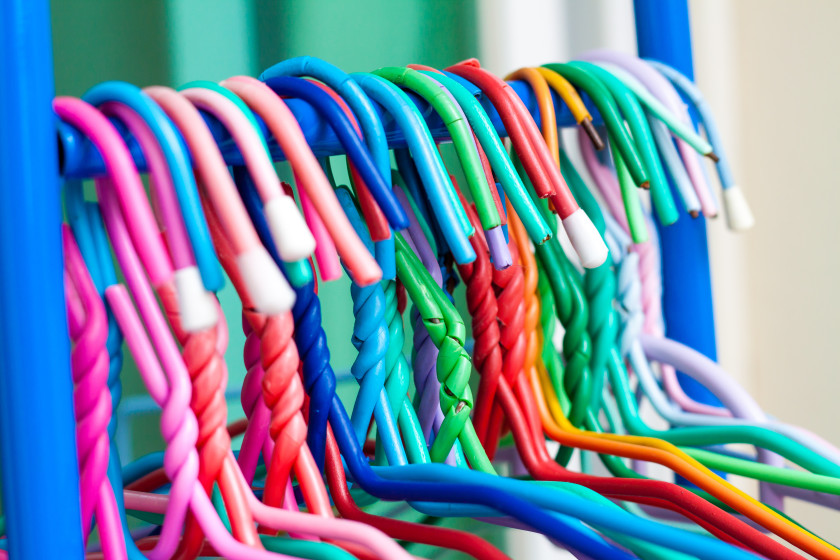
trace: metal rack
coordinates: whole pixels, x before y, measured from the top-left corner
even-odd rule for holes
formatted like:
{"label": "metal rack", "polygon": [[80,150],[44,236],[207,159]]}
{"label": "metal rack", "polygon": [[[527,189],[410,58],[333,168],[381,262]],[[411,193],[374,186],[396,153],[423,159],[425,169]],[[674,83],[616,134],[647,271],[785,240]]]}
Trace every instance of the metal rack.
{"label": "metal rack", "polygon": [[[56,121],[50,105],[54,93],[49,0],[5,0],[0,21],[0,73],[4,80],[0,92],[0,341],[0,442],[2,453],[3,504],[10,555],[16,560],[52,558],[83,559],[71,377],[62,278],[60,180],[56,149]],[[665,311],[669,335],[715,358],[714,330],[705,224],[702,219],[681,221],[659,231],[664,253]],[[640,54],[666,62],[692,76],[687,0],[636,0],[635,7]],[[336,153],[339,148],[330,132],[305,103],[289,102],[319,154]],[[90,176],[102,171],[100,157],[83,142],[71,153],[65,153],[65,174],[73,177]],[[51,523],[49,537],[45,539],[43,520],[47,511],[58,515],[61,523]],[[514,86],[534,114],[537,104],[527,88]],[[445,137],[444,128],[430,117],[430,127],[435,137]],[[565,107],[558,104],[558,116],[563,124],[573,124]],[[401,143],[399,132],[386,126],[394,146]],[[489,112],[501,134],[505,133],[494,110]],[[225,153],[232,163],[239,156],[231,146]],[[66,140],[75,131],[63,128],[60,135]]]}

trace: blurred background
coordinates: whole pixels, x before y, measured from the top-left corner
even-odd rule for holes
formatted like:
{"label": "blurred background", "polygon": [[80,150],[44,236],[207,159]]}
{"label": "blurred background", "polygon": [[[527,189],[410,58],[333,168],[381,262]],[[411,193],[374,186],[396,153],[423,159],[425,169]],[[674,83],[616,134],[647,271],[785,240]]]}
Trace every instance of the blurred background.
{"label": "blurred background", "polygon": [[[758,225],[747,234],[732,234],[720,218],[709,223],[714,295],[720,362],[771,415],[816,431],[834,443],[840,442],[836,397],[838,389],[836,355],[840,301],[832,296],[840,261],[835,244],[839,231],[833,212],[840,195],[835,165],[840,141],[840,112],[834,106],[840,71],[836,23],[840,17],[840,1],[746,0],[691,0],[696,79],[716,113],[738,180],[752,204]],[[105,2],[94,0],[52,0],[57,94],[79,95],[98,82],[117,78],[142,86],[154,84],[179,85],[195,79],[219,80],[237,74],[255,75],[278,60],[305,54],[323,58],[350,72],[412,62],[443,66],[476,55],[486,67],[502,75],[521,66],[566,60],[585,50],[604,46],[635,54],[632,0],[211,0],[145,0],[141,2]],[[355,353],[350,342],[352,317],[346,281],[322,287],[322,302],[330,322],[326,325],[336,371],[347,371]],[[840,537],[837,513],[789,500],[788,513],[828,539]],[[125,422],[120,435],[133,443],[126,459],[160,446],[156,422]],[[228,359],[233,387],[241,381],[241,336],[232,336]],[[144,408],[138,379],[127,373],[125,410]],[[517,536],[508,545],[536,553],[540,544]],[[224,304],[237,305],[234,293],[221,295]]]}

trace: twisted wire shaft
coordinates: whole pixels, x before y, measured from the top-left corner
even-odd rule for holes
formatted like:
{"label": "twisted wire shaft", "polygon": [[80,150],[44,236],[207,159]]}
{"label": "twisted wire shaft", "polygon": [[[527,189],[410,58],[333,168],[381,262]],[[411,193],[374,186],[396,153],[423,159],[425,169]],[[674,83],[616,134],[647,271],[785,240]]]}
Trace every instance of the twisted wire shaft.
{"label": "twisted wire shaft", "polygon": [[414,406],[418,413],[424,439],[427,445],[431,445],[434,430],[438,430],[443,419],[443,414],[440,409],[439,396],[441,386],[436,374],[436,363],[438,355],[438,349],[433,342],[417,309],[412,307],[411,314],[413,326],[413,339],[412,362],[414,375],[415,389]]}
{"label": "twisted wire shaft", "polygon": [[[214,482],[220,477],[224,462],[231,447],[230,437],[226,429],[227,409],[224,392],[227,381],[226,365],[218,350],[216,328],[208,329],[199,333],[189,333],[182,328],[176,293],[172,284],[167,284],[158,288],[158,294],[175,336],[182,348],[182,356],[189,375],[192,388],[190,406],[198,422],[198,435],[195,445],[199,457],[198,470],[198,480],[205,492],[210,493]],[[175,555],[179,560],[197,558],[203,539],[203,532],[195,516],[190,512],[181,542]]]}
{"label": "twisted wire shaft", "polygon": [[590,358],[590,370],[592,377],[592,388],[590,393],[592,410],[597,410],[606,373],[607,363],[617,340],[619,329],[619,324],[614,302],[617,292],[615,275],[613,270],[612,261],[608,261],[595,269],[589,269],[585,272],[583,286],[589,305],[589,319],[587,327],[593,344],[592,354]]}
{"label": "twisted wire shaft", "polygon": [[622,358],[628,355],[632,346],[644,331],[646,318],[643,308],[642,293],[643,289],[639,274],[640,256],[633,251],[624,255],[618,263],[617,273],[618,287],[617,297],[618,311],[621,318],[621,328],[619,336],[619,346]]}
{"label": "twisted wire shaft", "polygon": [[482,397],[476,404],[473,421],[478,436],[483,446],[487,447],[491,414],[494,407],[495,396],[503,366],[503,357],[500,342],[501,335],[498,320],[498,302],[492,286],[493,276],[488,256],[488,247],[479,233],[471,237],[470,241],[477,257],[475,261],[458,267],[466,287],[467,308],[470,314],[474,341],[473,356],[475,366],[480,375],[479,393]]}
{"label": "twisted wire shaft", "polygon": [[85,324],[71,325],[70,335],[74,345],[71,354],[71,365],[74,384],[74,409],[76,420],[77,450],[80,472],[82,521],[85,540],[89,537],[100,488],[105,481],[110,457],[110,440],[108,429],[112,412],[111,394],[108,387],[109,358],[106,346],[107,329],[104,305],[98,296],[90,298],[92,305],[86,312]]}
{"label": "twisted wire shaft", "polygon": [[192,386],[191,407],[198,421],[199,431],[196,447],[199,452],[201,463],[199,478],[204,488],[209,491],[221,471],[223,461],[230,447],[230,438],[226,428],[227,408],[224,393],[227,380],[226,365],[216,346],[217,333],[215,328],[194,334],[182,329],[176,294],[171,285],[165,285],[158,290],[161,301],[175,335],[182,348],[182,355],[189,374]]}
{"label": "twisted wire shaft", "polygon": [[253,366],[262,370],[262,394],[264,402],[271,409],[270,436],[275,443],[269,466],[264,501],[269,505],[282,505],[288,478],[306,440],[306,424],[301,411],[304,403],[304,388],[298,372],[299,358],[293,338],[294,325],[292,315],[288,312],[268,317],[251,310],[245,310],[244,314],[253,328],[252,334],[259,336],[261,363]]}
{"label": "twisted wire shaft", "polygon": [[360,389],[353,408],[351,419],[359,444],[364,444],[375,408],[385,384],[387,374],[386,367],[386,356],[388,352],[390,339],[388,326],[385,321],[386,298],[381,284],[378,283],[363,287],[354,282],[351,285],[351,295],[353,302],[353,312],[355,320],[353,330],[352,343],[359,353],[351,367],[351,372],[359,384]]}
{"label": "twisted wire shaft", "polygon": [[[493,285],[498,302],[498,322],[500,326],[500,344],[503,356],[503,375],[511,388],[516,388],[524,367],[526,350],[524,283],[523,267],[518,263],[503,270],[493,269],[492,273]],[[496,403],[488,431],[489,441],[488,455],[492,457],[495,453],[504,417],[501,407]],[[515,244],[509,241],[508,245],[514,264],[519,260],[518,250]]]}
{"label": "twisted wire shaft", "polygon": [[[554,289],[556,314],[564,328],[562,351],[565,362],[563,381],[564,389],[571,402],[568,418],[575,426],[580,426],[585,419],[589,406],[592,380],[589,365],[592,349],[592,343],[587,329],[588,323],[588,306],[578,280],[567,261],[559,265],[559,272],[555,278],[558,289]],[[559,245],[550,240],[546,244],[554,245],[545,249],[554,250],[558,259],[566,259]]]}
{"label": "twisted wire shaft", "polygon": [[[387,373],[385,388],[389,402],[398,423],[407,440],[415,440],[407,434],[413,430],[418,438],[422,435],[417,418],[409,394],[411,379],[411,369],[403,352],[403,347],[405,343],[405,334],[403,326],[403,317],[400,311],[398,283],[394,281],[382,281],[385,298],[385,320],[388,326],[389,336],[389,345],[385,360]],[[420,462],[425,458],[415,446],[408,446],[407,451],[409,458],[412,462]]]}
{"label": "twisted wire shaft", "polygon": [[243,380],[240,396],[240,401],[248,423],[245,431],[237,460],[244,477],[250,483],[254,476],[260,452],[262,449],[264,460],[268,463],[273,452],[273,441],[268,434],[271,412],[262,395],[262,384],[264,377],[264,372],[261,361],[259,336],[250,324],[247,316],[242,312],[242,330],[246,337],[243,353],[246,374]]}
{"label": "twisted wire shaft", "polygon": [[323,473],[324,465],[327,421],[330,408],[335,392],[336,384],[335,375],[330,364],[330,355],[325,333],[323,329],[320,302],[315,292],[314,281],[299,288],[295,286],[296,300],[292,310],[294,321],[294,337],[302,364],[303,382],[305,390],[309,397],[309,409],[307,443],[319,468]]}

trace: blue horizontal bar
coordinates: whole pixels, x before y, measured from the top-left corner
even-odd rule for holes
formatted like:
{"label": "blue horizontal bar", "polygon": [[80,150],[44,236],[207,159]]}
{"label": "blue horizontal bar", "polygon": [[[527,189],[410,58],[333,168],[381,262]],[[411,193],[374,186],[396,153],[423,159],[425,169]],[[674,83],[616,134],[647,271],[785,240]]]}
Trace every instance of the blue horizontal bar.
{"label": "blue horizontal bar", "polygon": [[[80,179],[104,175],[105,169],[101,157],[95,147],[75,128],[59,122],[58,131],[63,164],[62,173],[65,179]],[[286,103],[298,121],[311,148],[317,156],[338,155],[344,153],[341,145],[327,122],[323,121],[309,104],[299,99],[285,99]],[[243,159],[231,137],[221,124],[210,115],[204,114],[205,119],[219,144],[226,162],[230,165],[243,165]],[[446,127],[428,103],[412,93],[408,92],[425,119],[435,140],[445,140],[449,137]],[[405,138],[393,118],[374,103],[380,114],[391,148],[406,147]],[[540,125],[537,101],[530,87],[522,81],[508,82]],[[567,106],[552,91],[558,126],[563,127],[575,126],[576,122]],[[475,93],[501,137],[507,136],[500,117],[489,100],[476,89]],[[116,123],[139,169],[145,171],[145,162],[138,144],[124,128]],[[285,156],[262,120],[256,117],[267,140],[273,158],[277,161],[285,160]],[[588,99],[583,97],[597,123],[599,115]]]}

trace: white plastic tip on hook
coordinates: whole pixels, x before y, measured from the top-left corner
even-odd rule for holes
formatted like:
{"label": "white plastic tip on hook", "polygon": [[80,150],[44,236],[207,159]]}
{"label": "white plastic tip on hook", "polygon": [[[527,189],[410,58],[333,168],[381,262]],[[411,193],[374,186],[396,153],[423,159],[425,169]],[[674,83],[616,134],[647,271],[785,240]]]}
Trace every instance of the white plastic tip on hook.
{"label": "white plastic tip on hook", "polygon": [[198,269],[195,265],[174,271],[175,286],[178,299],[181,322],[181,326],[185,331],[193,333],[202,331],[214,326],[218,320],[218,313],[216,304],[213,300],[212,294],[205,289]]}
{"label": "white plastic tip on hook", "polygon": [[267,202],[264,206],[264,211],[267,222],[280,257],[287,262],[293,262],[308,258],[314,251],[316,243],[314,238],[296,205],[293,198],[287,196],[279,196]]}
{"label": "white plastic tip on hook", "polygon": [[271,315],[285,312],[291,309],[295,300],[294,292],[266,250],[261,246],[240,255],[236,259],[237,265],[252,303],[260,313]]}
{"label": "white plastic tip on hook", "polygon": [[580,259],[582,265],[586,268],[595,268],[601,265],[606,261],[608,254],[608,249],[597,229],[586,214],[583,209],[579,208],[562,220],[563,225],[574,248]]}
{"label": "white plastic tip on hook", "polygon": [[734,231],[744,231],[753,227],[755,223],[755,219],[744,194],[740,187],[736,185],[723,190],[723,200],[727,224],[729,228]]}

